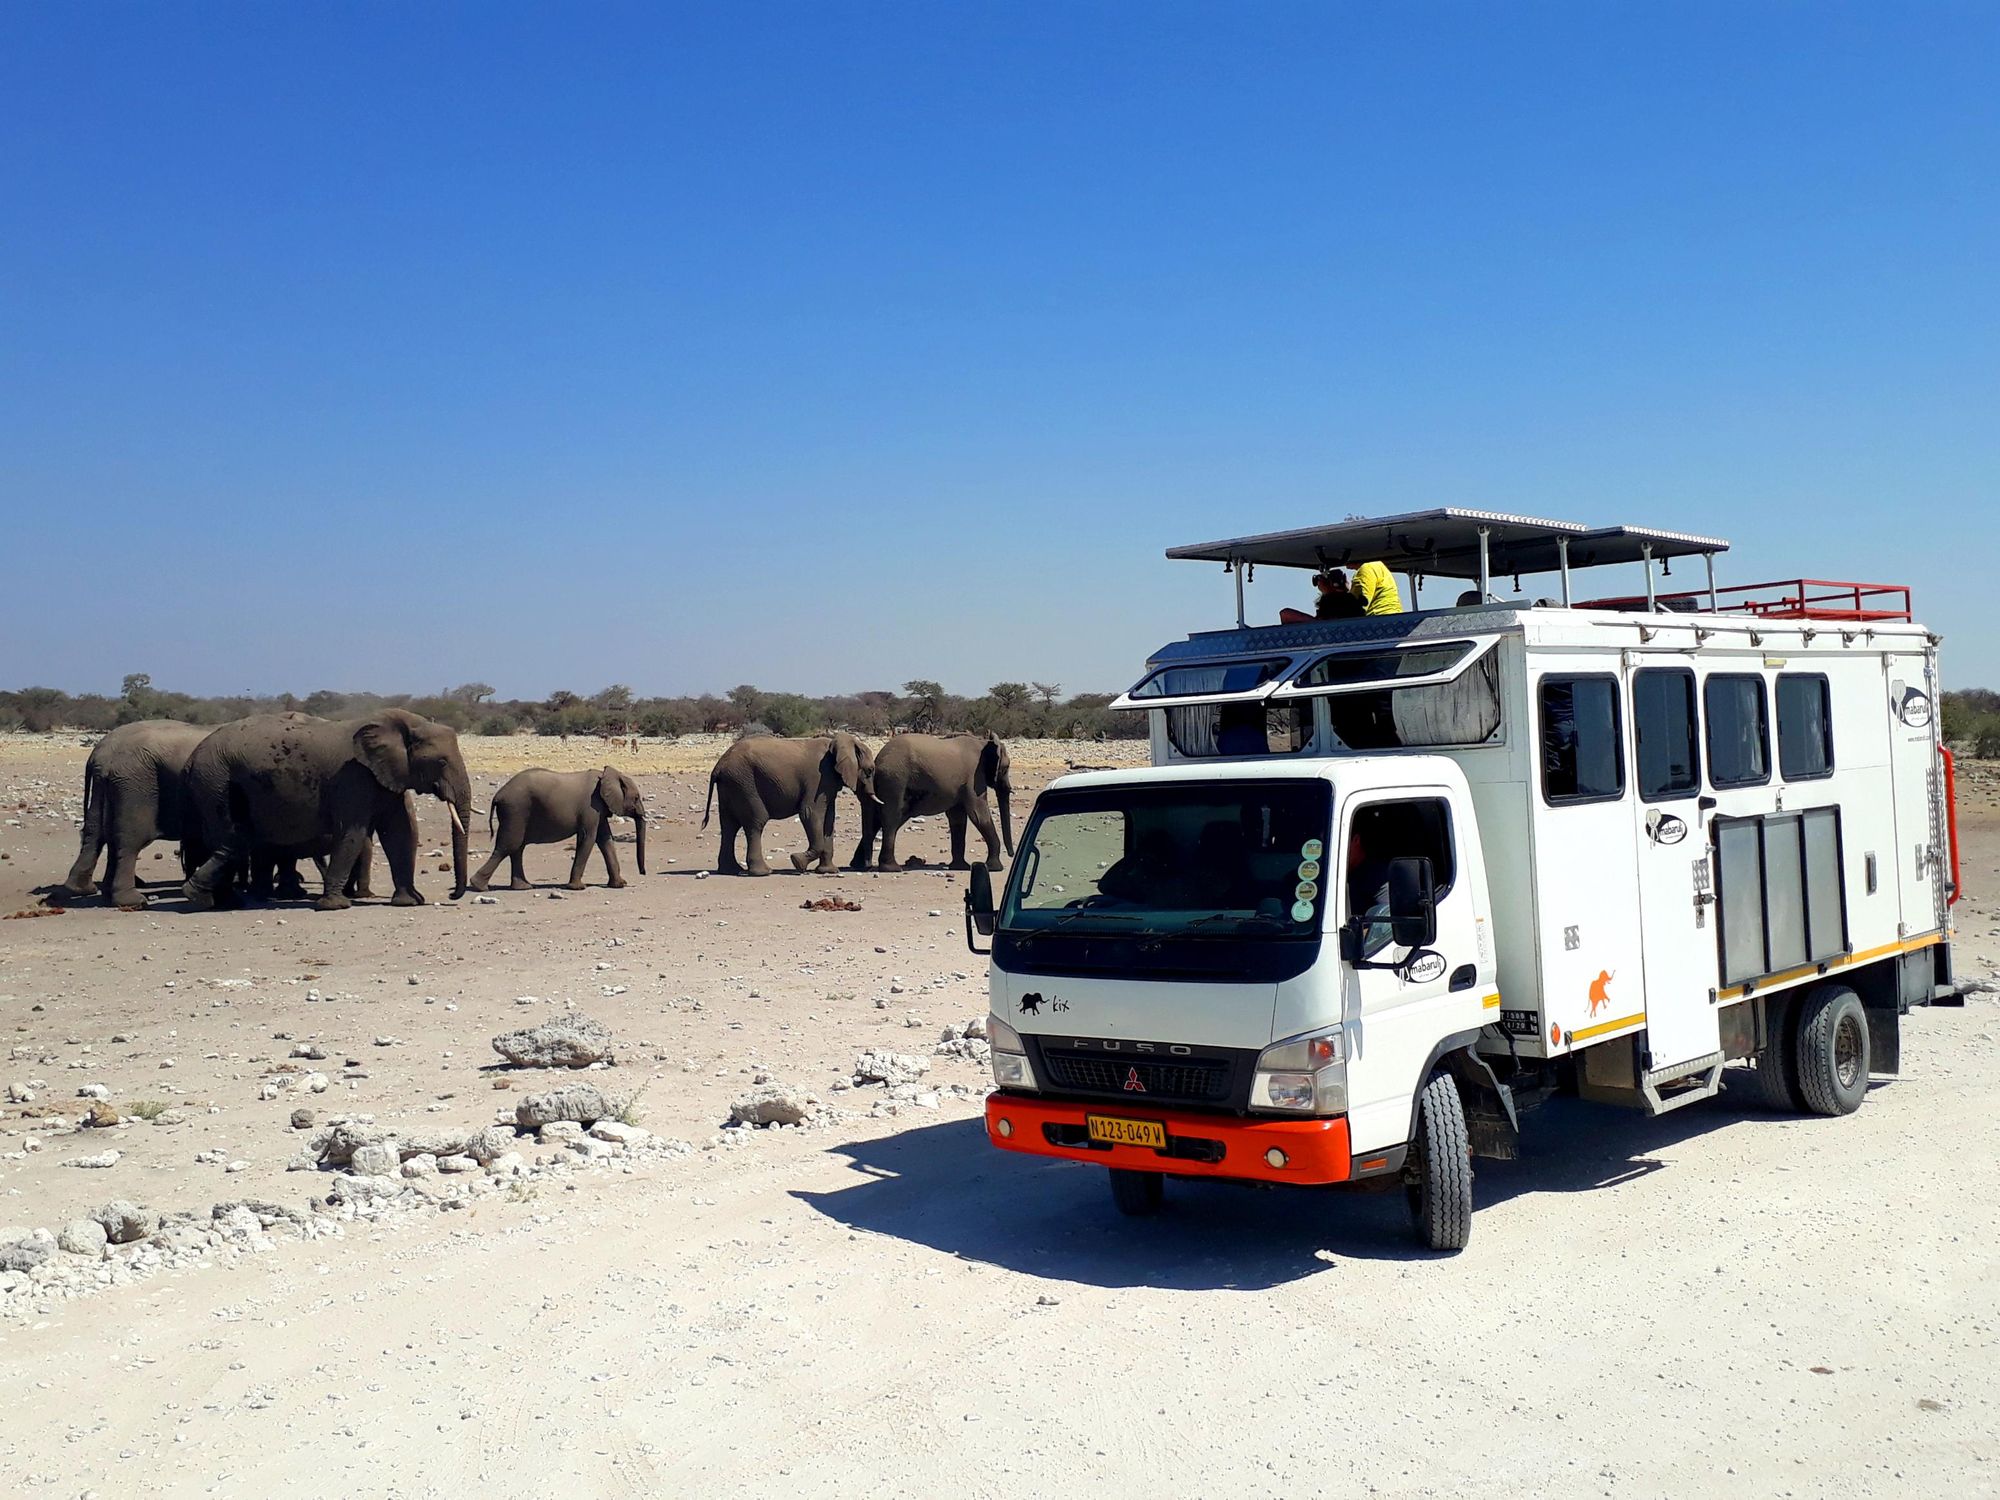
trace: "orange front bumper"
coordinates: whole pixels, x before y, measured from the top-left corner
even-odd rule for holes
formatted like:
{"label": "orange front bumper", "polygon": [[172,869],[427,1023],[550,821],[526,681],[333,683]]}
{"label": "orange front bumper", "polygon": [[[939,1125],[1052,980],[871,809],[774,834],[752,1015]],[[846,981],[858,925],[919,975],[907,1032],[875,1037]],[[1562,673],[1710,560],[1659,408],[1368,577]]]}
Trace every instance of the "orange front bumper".
{"label": "orange front bumper", "polygon": [[[993,1093],[987,1099],[985,1117],[989,1141],[1002,1149],[1111,1167],[1179,1175],[1230,1178],[1299,1184],[1324,1184],[1348,1181],[1352,1173],[1348,1122],[1344,1117],[1305,1119],[1246,1118],[1113,1104],[1086,1104],[1011,1093]],[[1170,1144],[1214,1143],[1200,1148],[1219,1159],[1205,1160],[1140,1146],[1088,1143],[1084,1138],[1086,1113],[1162,1122]],[[1266,1156],[1275,1148],[1284,1154],[1285,1166],[1273,1166]]]}

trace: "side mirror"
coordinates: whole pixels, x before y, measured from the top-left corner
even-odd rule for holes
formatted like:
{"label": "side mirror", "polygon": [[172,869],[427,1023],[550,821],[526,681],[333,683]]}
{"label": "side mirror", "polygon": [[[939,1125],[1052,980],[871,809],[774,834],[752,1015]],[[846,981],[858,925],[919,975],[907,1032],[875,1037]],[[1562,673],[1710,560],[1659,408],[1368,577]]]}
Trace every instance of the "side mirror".
{"label": "side mirror", "polygon": [[975,864],[971,870],[964,898],[966,914],[966,935],[968,948],[975,953],[985,953],[991,950],[978,948],[974,941],[974,933],[989,937],[994,933],[997,923],[991,874],[983,865]]}
{"label": "side mirror", "polygon": [[1391,860],[1388,867],[1389,917],[1393,941],[1406,949],[1428,946],[1436,938],[1436,910],[1433,867],[1429,858],[1403,857]]}

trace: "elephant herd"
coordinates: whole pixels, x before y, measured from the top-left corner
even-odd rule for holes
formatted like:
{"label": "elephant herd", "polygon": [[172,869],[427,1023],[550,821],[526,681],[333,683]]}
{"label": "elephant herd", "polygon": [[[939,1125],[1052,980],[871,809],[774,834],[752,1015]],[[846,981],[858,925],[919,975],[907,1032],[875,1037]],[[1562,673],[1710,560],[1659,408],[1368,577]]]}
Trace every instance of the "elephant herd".
{"label": "elephant herd", "polygon": [[[186,896],[196,910],[234,903],[242,886],[254,898],[305,895],[297,861],[315,860],[324,883],[316,907],[335,911],[371,894],[371,846],[379,838],[390,870],[393,905],[416,905],[417,794],[438,796],[451,814],[453,897],[484,888],[503,860],[511,861],[513,888],[527,886],[521,853],[527,844],[576,840],[569,885],[579,889],[591,849],[600,851],[610,887],[625,886],[612,845],[611,819],[635,819],[637,870],[646,872],[646,809],[637,784],[616,768],[565,773],[536,769],[516,773],[491,799],[492,854],[468,880],[471,783],[453,728],[401,709],[385,709],[363,718],[336,722],[298,713],[249,717],[212,730],[161,719],[119,726],[97,743],[87,761],[81,848],[59,894],[93,895],[97,860],[104,855],[108,902],[130,910],[147,904],[136,880],[139,854],[154,840],[178,843]],[[896,833],[911,817],[946,815],[953,867],[964,868],[967,823],[984,837],[989,869],[1013,852],[1010,761],[1006,747],[990,735],[898,735],[877,753],[845,731],[811,738],[754,737],[729,746],[711,772],[704,828],[721,805],[720,874],[768,875],[762,839],[770,819],[799,817],[809,849],[791,856],[795,870],[832,868],[836,800],[843,787],[860,803],[861,835],[849,867],[870,868],[879,838],[879,869],[897,868]],[[746,845],[742,864],[734,852],[739,834]],[[987,804],[997,798],[999,829]]]}
{"label": "elephant herd", "polygon": [[[846,731],[812,738],[756,737],[737,741],[720,757],[711,773],[703,824],[706,828],[719,800],[721,817],[717,874],[770,874],[763,847],[764,829],[771,820],[798,816],[806,834],[809,848],[790,857],[796,871],[831,869],[836,798],[843,787],[854,795],[860,807],[861,834],[848,868],[900,869],[896,854],[897,831],[911,818],[943,813],[948,821],[952,868],[964,868],[967,824],[977,828],[985,842],[988,869],[1001,869],[1001,850],[1013,855],[1011,763],[1007,747],[990,734],[942,737],[920,734],[895,735],[876,753]],[[987,801],[989,793],[998,801],[998,832]],[[739,833],[745,842],[745,858],[739,865],[735,850]],[[872,858],[879,835],[879,864]]]}

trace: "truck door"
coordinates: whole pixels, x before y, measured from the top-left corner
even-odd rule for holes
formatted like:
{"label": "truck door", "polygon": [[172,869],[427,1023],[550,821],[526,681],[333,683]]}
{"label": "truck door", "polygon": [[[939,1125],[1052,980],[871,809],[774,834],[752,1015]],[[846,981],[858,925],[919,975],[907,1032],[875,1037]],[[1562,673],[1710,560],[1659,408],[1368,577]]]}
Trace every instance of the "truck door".
{"label": "truck door", "polygon": [[1409,957],[1410,951],[1392,944],[1386,924],[1387,862],[1400,856],[1430,859],[1437,897],[1435,940],[1417,963],[1403,968],[1347,968],[1347,1017],[1357,1022],[1348,1073],[1353,1150],[1362,1153],[1408,1140],[1413,1094],[1424,1082],[1424,1069],[1440,1039],[1481,1025],[1480,957],[1472,879],[1462,870],[1453,806],[1445,790],[1424,788],[1361,794],[1346,805],[1336,830],[1343,874],[1328,925],[1358,918],[1363,924],[1362,957],[1387,966]]}
{"label": "truck door", "polygon": [[1900,938],[1938,931],[1945,923],[1945,841],[1935,702],[1934,660],[1929,653],[1914,651],[1883,656],[1889,701],[1891,773],[1896,835],[1893,869],[1881,872],[1880,878],[1893,883],[1901,905]]}
{"label": "truck door", "polygon": [[1634,746],[1636,840],[1647,1047],[1655,1070],[1710,1055],[1719,1049],[1719,1020],[1713,992],[1718,980],[1708,836],[1702,802],[1698,693],[1692,659],[1678,653],[1626,652]]}

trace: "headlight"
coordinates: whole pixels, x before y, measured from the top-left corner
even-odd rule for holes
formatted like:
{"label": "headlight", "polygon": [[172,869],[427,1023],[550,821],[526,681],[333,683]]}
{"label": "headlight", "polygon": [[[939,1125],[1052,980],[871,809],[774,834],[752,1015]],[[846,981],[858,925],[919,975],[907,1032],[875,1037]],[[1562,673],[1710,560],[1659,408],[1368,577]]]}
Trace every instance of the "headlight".
{"label": "headlight", "polygon": [[992,1074],[996,1087],[1020,1090],[1033,1090],[1037,1088],[1021,1037],[1016,1030],[996,1015],[988,1015],[987,1038],[991,1053],[990,1058]]}
{"label": "headlight", "polygon": [[1331,1115],[1346,1111],[1344,1030],[1337,1029],[1293,1038],[1266,1048],[1259,1056],[1249,1104],[1251,1108],[1292,1113]]}

